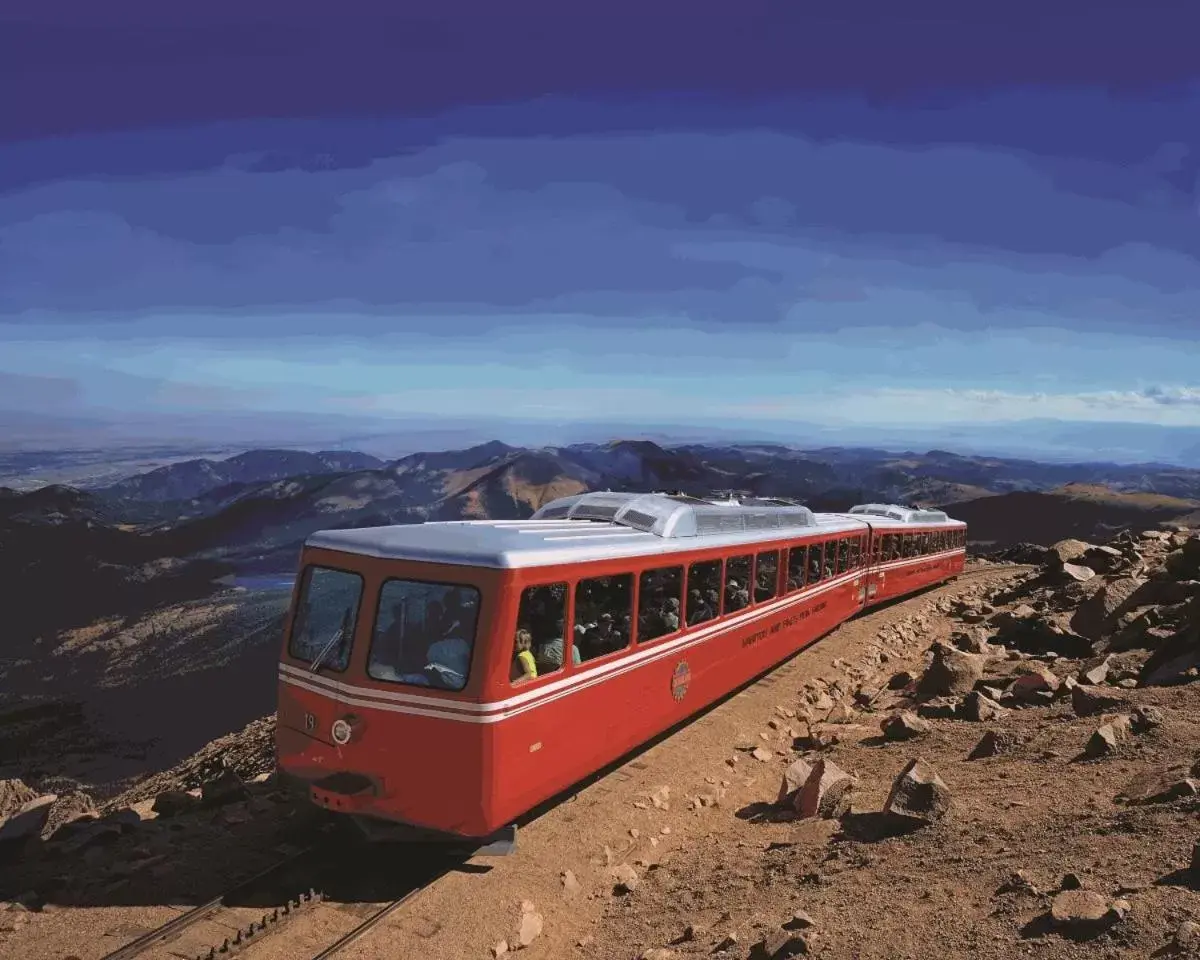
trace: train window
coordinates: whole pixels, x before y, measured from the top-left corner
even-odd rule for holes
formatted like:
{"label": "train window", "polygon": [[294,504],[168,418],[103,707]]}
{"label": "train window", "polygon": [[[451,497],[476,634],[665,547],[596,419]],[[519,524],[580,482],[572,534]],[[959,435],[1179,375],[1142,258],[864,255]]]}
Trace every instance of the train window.
{"label": "train window", "polygon": [[321,566],[308,566],[304,572],[299,602],[293,617],[289,647],[290,657],[340,672],[345,670],[348,664],[363,586],[362,577],[358,574]]}
{"label": "train window", "polygon": [[807,567],[807,548],[803,546],[793,546],[788,553],[787,582],[787,592],[793,592],[804,587]]}
{"label": "train window", "polygon": [[807,583],[811,585],[821,581],[823,578],[824,567],[823,562],[823,551],[824,545],[821,543],[813,543],[809,545],[808,554],[808,572]]}
{"label": "train window", "polygon": [[687,624],[691,626],[714,619],[720,615],[720,605],[722,561],[718,560],[696,562],[690,565],[688,572],[688,593],[686,614]]}
{"label": "train window", "polygon": [[849,568],[852,570],[858,569],[860,565],[861,543],[859,538],[854,538],[849,543]]}
{"label": "train window", "polygon": [[889,559],[894,560],[902,559],[903,553],[903,536],[900,534],[890,534],[891,547]]}
{"label": "train window", "polygon": [[906,533],[903,537],[903,556],[908,559],[917,555],[917,546],[914,535]]}
{"label": "train window", "polygon": [[[563,668],[564,636],[568,587],[566,583],[529,586],[522,592],[517,615],[517,631],[527,630],[536,669],[536,676],[540,677],[557,672]],[[572,659],[575,664],[580,662],[578,649],[572,646]],[[514,671],[519,662],[516,656],[520,651],[514,647]],[[528,675],[523,672],[514,679],[526,679]]]}
{"label": "train window", "polygon": [[752,558],[751,554],[729,558],[726,562],[724,601],[723,613],[728,614],[741,610],[750,605],[750,587]]}
{"label": "train window", "polygon": [[767,551],[757,554],[755,581],[755,602],[760,603],[772,599],[776,595],[778,588],[779,556],[778,551]]}
{"label": "train window", "polygon": [[585,662],[625,648],[629,645],[631,636],[633,577],[632,573],[597,577],[583,580],[576,585],[575,602],[575,645],[579,649],[581,661]]}
{"label": "train window", "polygon": [[388,579],[381,588],[367,671],[371,678],[414,685],[453,690],[462,690],[467,682],[479,611],[480,593],[472,586],[401,579]]}
{"label": "train window", "polygon": [[638,621],[637,642],[647,642],[677,632],[681,627],[681,600],[683,585],[683,566],[676,566],[647,570],[641,573],[639,581]]}

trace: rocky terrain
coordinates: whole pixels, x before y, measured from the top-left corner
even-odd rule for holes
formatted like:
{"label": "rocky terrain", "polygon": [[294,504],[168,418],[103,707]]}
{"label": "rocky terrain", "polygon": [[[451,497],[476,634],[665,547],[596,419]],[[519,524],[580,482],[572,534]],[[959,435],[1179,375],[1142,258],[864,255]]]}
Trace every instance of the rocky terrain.
{"label": "rocky terrain", "polygon": [[[1200,957],[1200,536],[1152,529],[1097,544],[1074,540],[1013,547],[991,563],[976,564],[961,581],[853,620],[752,687],[527,826],[523,847],[488,870],[445,875],[422,894],[421,907],[399,918],[354,956],[484,957],[519,951],[530,958],[822,957]],[[273,787],[270,717],[215,742],[173,768],[103,800],[57,788],[51,776],[0,785],[0,844],[9,863],[0,880],[0,953],[26,957],[98,957],[160,920],[128,913],[198,900],[279,854],[311,821]],[[101,927],[83,927],[76,907],[106,907]],[[472,916],[460,915],[464,896],[472,899]]]}

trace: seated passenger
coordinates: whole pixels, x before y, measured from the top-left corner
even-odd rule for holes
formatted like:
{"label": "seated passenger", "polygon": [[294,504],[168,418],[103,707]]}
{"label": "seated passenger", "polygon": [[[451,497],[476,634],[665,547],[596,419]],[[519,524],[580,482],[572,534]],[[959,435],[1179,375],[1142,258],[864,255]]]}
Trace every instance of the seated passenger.
{"label": "seated passenger", "polygon": [[427,662],[424,669],[432,685],[458,690],[465,685],[471,654],[471,645],[459,636],[449,636],[430,644],[427,655]]}
{"label": "seated passenger", "polygon": [[[558,636],[537,646],[535,658],[536,666],[541,673],[550,673],[561,669],[563,665],[563,622],[560,618],[556,624]],[[572,644],[572,662],[576,665],[581,664],[581,655],[577,644]]]}
{"label": "seated passenger", "polygon": [[537,678],[537,669],[535,659],[532,653],[532,636],[529,630],[520,629],[516,632],[515,641],[515,654],[510,678],[513,683],[525,682]]}
{"label": "seated passenger", "polygon": [[678,597],[672,597],[667,598],[665,607],[661,613],[661,618],[666,629],[666,632],[674,632],[680,630],[680,621],[679,612],[680,606]]}

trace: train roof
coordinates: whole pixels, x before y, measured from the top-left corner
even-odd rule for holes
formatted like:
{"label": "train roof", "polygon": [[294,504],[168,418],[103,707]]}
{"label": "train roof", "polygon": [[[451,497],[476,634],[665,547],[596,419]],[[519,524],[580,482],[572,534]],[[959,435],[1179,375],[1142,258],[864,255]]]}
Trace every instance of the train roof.
{"label": "train roof", "polygon": [[841,514],[815,514],[808,508],[789,502],[703,500],[679,495],[604,492],[561,498],[545,505],[528,520],[452,521],[319,531],[307,537],[306,546],[377,557],[498,568],[522,568],[664,554],[711,548],[751,547],[766,541],[866,530],[868,521],[874,525],[878,517]]}
{"label": "train roof", "polygon": [[914,507],[905,507],[900,505],[871,503],[854,506],[848,511],[849,515],[870,518],[872,523],[880,519],[885,519],[907,524],[939,524],[954,523],[944,511]]}

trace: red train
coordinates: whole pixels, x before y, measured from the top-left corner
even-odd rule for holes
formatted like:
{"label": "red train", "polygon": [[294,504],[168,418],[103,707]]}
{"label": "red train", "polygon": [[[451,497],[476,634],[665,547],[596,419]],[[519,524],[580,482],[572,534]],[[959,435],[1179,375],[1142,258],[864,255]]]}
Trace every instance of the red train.
{"label": "red train", "polygon": [[427,835],[472,840],[495,854],[512,848],[515,819],[767,670],[864,608],[954,577],[964,566],[966,527],[942,513],[882,505],[859,505],[846,514],[817,514],[782,500],[703,500],[682,495],[603,492],[553,500],[528,520],[444,522],[316,532],[305,545],[280,662],[277,742],[279,769],[319,806],[348,815],[370,836]]}

